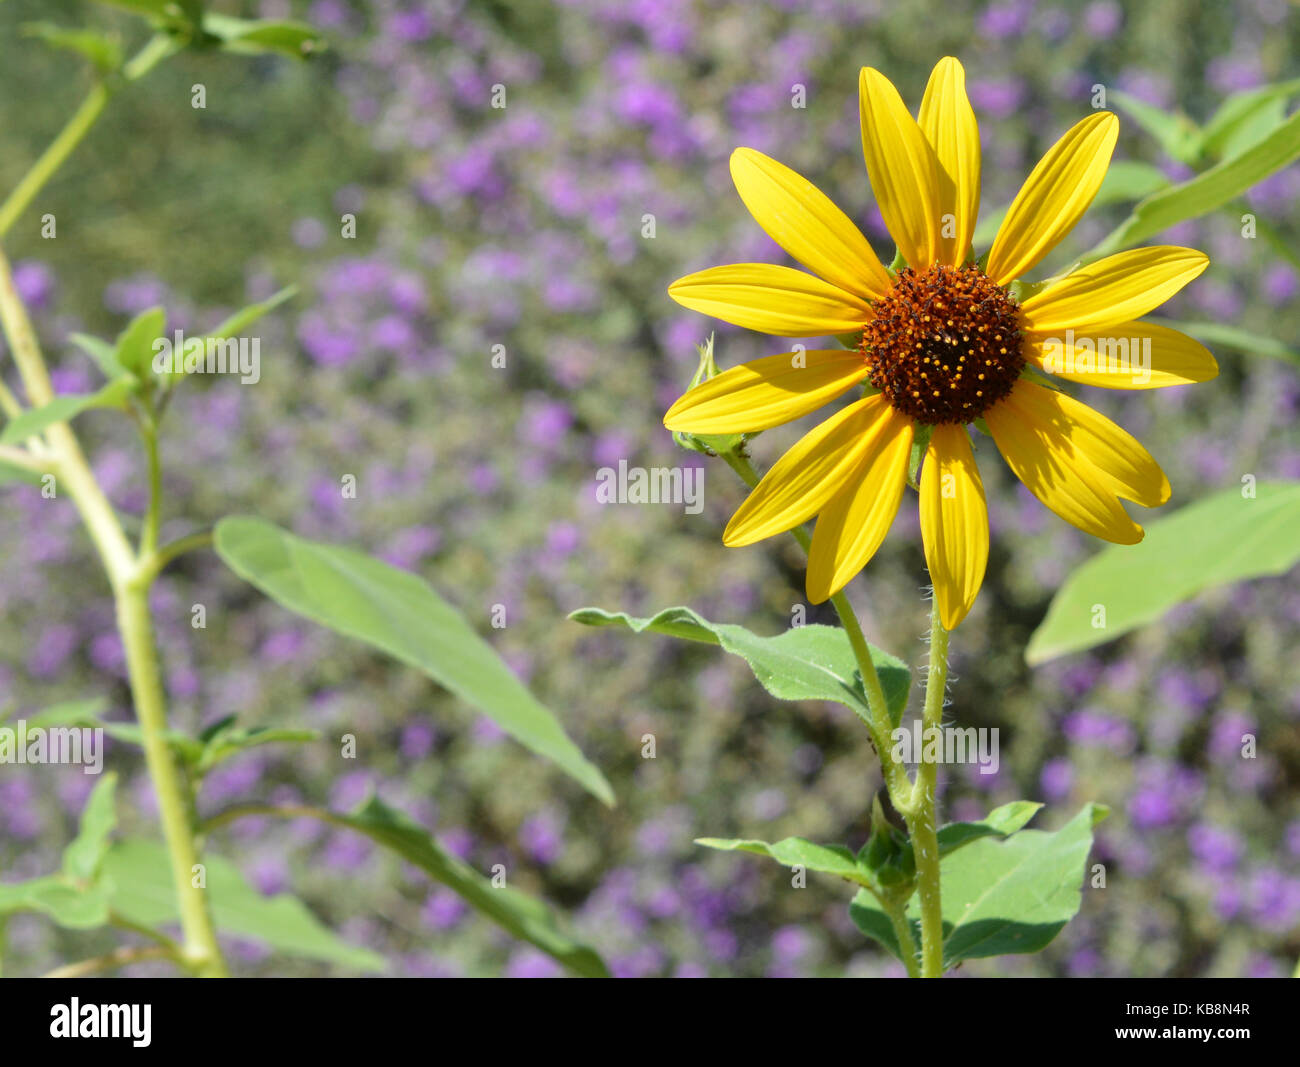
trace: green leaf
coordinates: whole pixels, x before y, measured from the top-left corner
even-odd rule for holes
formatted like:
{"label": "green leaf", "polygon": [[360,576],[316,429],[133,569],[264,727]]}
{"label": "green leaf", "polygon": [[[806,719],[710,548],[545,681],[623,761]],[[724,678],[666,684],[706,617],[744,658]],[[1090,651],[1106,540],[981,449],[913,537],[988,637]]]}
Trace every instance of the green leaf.
{"label": "green leaf", "polygon": [[109,848],[109,837],[116,826],[115,791],[117,777],[114,772],[105,775],[92,791],[83,809],[77,838],[64,849],[62,864],[64,876],[76,883],[92,883]]}
{"label": "green leaf", "polygon": [[757,840],[706,838],[695,839],[698,845],[724,851],[741,851],[769,857],[786,867],[792,868],[797,866],[821,873],[831,874],[861,886],[870,887],[873,883],[870,872],[860,866],[853,852],[841,845],[824,846],[796,837],[788,837],[772,844]]}
{"label": "green leaf", "polygon": [[167,325],[164,308],[156,307],[142,312],[131,321],[117,339],[115,347],[116,361],[128,371],[143,376],[150,370],[154,354],[154,344],[164,333]]}
{"label": "green leaf", "polygon": [[296,295],[298,291],[297,285],[290,285],[280,290],[265,300],[247,306],[234,313],[205,335],[205,338],[222,339],[239,335],[249,326]]}
{"label": "green leaf", "polygon": [[[235,866],[221,857],[210,855],[204,861],[207,889],[215,925],[219,931],[253,940],[284,954],[335,963],[366,971],[384,971],[386,964],[381,956],[343,941],[318,921],[299,899],[283,894],[266,898],[248,884]],[[111,909],[133,923],[153,928],[179,920],[169,856],[164,844],[132,838],[114,844],[105,859],[101,877],[110,890]]]}
{"label": "green leaf", "polygon": [[[1147,163],[1122,160],[1111,163],[1100,187],[1089,208],[1093,210],[1117,203],[1126,203],[1136,201],[1172,184],[1160,168]],[[1005,206],[983,213],[973,237],[973,244],[978,247],[987,247],[992,243],[1009,207]]]}
{"label": "green leaf", "polygon": [[125,378],[109,382],[94,394],[60,394],[43,406],[24,411],[6,425],[0,436],[0,444],[16,444],[38,435],[53,424],[68,421],[86,410],[109,407],[121,407],[130,391],[130,384]]}
{"label": "green leaf", "polygon": [[510,887],[494,888],[490,880],[456,857],[445,851],[425,829],[405,814],[389,807],[373,796],[351,815],[331,815],[329,821],[351,827],[396,852],[454,891],[470,904],[514,936],[531,943],[577,974],[588,977],[604,977],[608,975],[604,962],[592,948],[575,940],[563,931],[555,915],[545,903]]}
{"label": "green leaf", "polygon": [[1285,102],[1300,91],[1300,78],[1231,94],[1202,129],[1198,144],[1200,154],[1217,159],[1229,158],[1263,139],[1285,120]]}
{"label": "green leaf", "polygon": [[1246,487],[1227,489],[1147,524],[1144,540],[1135,546],[1108,546],[1076,569],[1055,596],[1044,620],[1031,637],[1024,656],[1034,666],[1058,656],[1096,646],[1160,618],[1167,611],[1209,588],[1260,576],[1286,574],[1300,559],[1300,482],[1258,483],[1253,499],[1243,496]]}
{"label": "green leaf", "polygon": [[353,550],[320,544],[295,536],[266,521],[252,518],[223,518],[215,528],[215,548],[226,565],[282,606],[347,636],[358,639],[415,668],[484,713],[535,753],[550,759],[608,805],[614,802],[611,786],[566,735],[554,715],[533,696],[466,620],[419,577]]}
{"label": "green leaf", "polygon": [[111,73],[121,68],[124,58],[120,43],[115,39],[93,31],[70,29],[46,22],[25,23],[21,28],[24,36],[37,38],[54,48],[75,52],[87,59],[102,73]]}
{"label": "green leaf", "polygon": [[1163,151],[1172,158],[1189,165],[1195,162],[1198,154],[1200,134],[1195,124],[1187,116],[1170,114],[1125,92],[1111,89],[1109,95],[1119,109],[1135,120],[1139,126],[1156,139]]}
{"label": "green leaf", "polygon": [[327,47],[326,39],[313,27],[304,23],[286,20],[250,20],[209,13],[203,16],[203,28],[206,34],[217,39],[224,50],[238,53],[254,55],[272,53],[286,55],[300,60],[305,59]]}
{"label": "green leaf", "polygon": [[20,911],[34,911],[45,915],[61,926],[72,929],[90,929],[104,925],[109,919],[108,895],[101,887],[83,889],[70,884],[60,876],[45,876],[27,882],[15,884],[0,884],[0,917]]}
{"label": "green leaf", "polygon": [[[61,702],[25,718],[28,728],[47,728],[55,726],[96,722],[108,703],[102,696]],[[0,716],[1,721],[5,716]]]}
{"label": "green leaf", "polygon": [[1177,321],[1154,318],[1144,320],[1182,331],[1206,344],[1224,347],[1250,355],[1275,359],[1300,365],[1300,350],[1291,348],[1272,337],[1250,332],[1237,327],[1221,323]]}
{"label": "green leaf", "polygon": [[111,381],[131,374],[118,360],[115,346],[98,338],[86,334],[74,333],[69,339],[94,359],[104,376]]}
{"label": "green leaf", "polygon": [[1300,157],[1300,112],[1297,112],[1260,141],[1187,181],[1156,193],[1139,203],[1126,221],[1085,256],[1084,262],[1090,262],[1124,248],[1140,243],[1182,221],[1203,215],[1223,205]]}
{"label": "green leaf", "polygon": [[[1088,804],[1060,830],[1053,832],[1025,830],[1001,840],[986,838],[971,843],[941,860],[941,879],[945,970],[966,959],[1041,951],[1078,911],[1087,858],[1092,845],[1092,828],[1108,813],[1104,805]],[[872,894],[861,890],[850,906],[851,917],[860,930],[899,957],[899,947],[890,921]],[[918,897],[911,898],[907,914],[920,945]]]}
{"label": "green leaf", "polygon": [[997,808],[979,822],[963,822],[947,824],[937,831],[940,856],[945,856],[978,839],[991,836],[1006,837],[1020,830],[1043,806],[1040,802],[1016,801]]}
{"label": "green leaf", "polygon": [[[868,706],[849,639],[841,628],[821,625],[798,626],[772,637],[759,637],[739,625],[711,623],[686,606],[666,609],[648,619],[591,608],[576,610],[569,618],[588,626],[622,626],[636,633],[647,631],[713,645],[744,658],[765,690],[780,700],[829,700],[844,704],[865,718]],[[910,685],[910,670],[900,660],[872,646],[869,651],[882,683],[890,718],[897,727],[906,704]]]}
{"label": "green leaf", "polygon": [[270,743],[302,743],[320,740],[321,735],[318,731],[307,729],[254,727],[237,729],[231,728],[224,729],[207,738],[195,762],[195,768],[199,774],[205,774],[221,761],[251,748]]}

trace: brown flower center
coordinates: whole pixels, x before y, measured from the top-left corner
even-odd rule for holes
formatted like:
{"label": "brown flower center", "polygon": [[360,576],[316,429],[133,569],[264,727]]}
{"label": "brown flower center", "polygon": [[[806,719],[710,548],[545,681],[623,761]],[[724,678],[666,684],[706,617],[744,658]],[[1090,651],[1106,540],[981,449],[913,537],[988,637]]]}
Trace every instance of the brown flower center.
{"label": "brown flower center", "polygon": [[955,268],[938,264],[922,273],[904,267],[891,291],[873,306],[874,316],[863,332],[861,346],[870,364],[870,380],[892,406],[922,424],[969,423],[1009,394],[1024,365],[1016,304],[1006,289],[997,285],[977,266]]}

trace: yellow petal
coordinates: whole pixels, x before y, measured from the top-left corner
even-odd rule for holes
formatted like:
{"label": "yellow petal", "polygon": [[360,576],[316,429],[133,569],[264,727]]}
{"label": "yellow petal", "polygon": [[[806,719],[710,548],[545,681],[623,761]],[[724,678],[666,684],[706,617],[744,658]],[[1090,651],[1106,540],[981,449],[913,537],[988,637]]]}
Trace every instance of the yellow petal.
{"label": "yellow petal", "polygon": [[1106,173],[1118,135],[1119,121],[1112,112],[1098,112],[1077,123],[1042,158],[1018,193],[1000,227],[989,254],[987,273],[999,284],[1006,284],[1031,270],[1068,234],[1091,204]]}
{"label": "yellow petal", "polygon": [[814,350],[767,356],[727,371],[691,389],[674,403],[664,417],[664,425],[670,430],[701,434],[745,433],[766,429],[794,420],[828,403],[866,376],[868,368],[860,352],[851,350]]}
{"label": "yellow petal", "polygon": [[821,510],[810,547],[806,586],[810,603],[821,603],[844,587],[867,563],[881,544],[896,515],[904,488],[913,435],[912,421],[891,408],[879,421],[869,449],[857,460],[857,467],[848,477],[846,486]]}
{"label": "yellow petal", "polygon": [[[940,192],[941,216],[952,215],[952,220],[943,219],[940,228],[938,255],[940,262],[959,267],[965,260],[977,220],[980,196],[981,156],[977,121],[966,92],[964,68],[956,58],[946,56],[933,68],[920,109],[919,125],[935,152],[941,169]],[[949,223],[954,237],[943,237]]]}
{"label": "yellow petal", "polygon": [[811,182],[777,161],[751,148],[738,148],[731,156],[731,174],[742,200],[761,227],[796,260],[828,282],[864,300],[877,300],[889,290],[893,282],[860,229]]}
{"label": "yellow petal", "polygon": [[1033,408],[1024,402],[1031,390],[1039,388],[1022,379],[1017,384],[1011,395],[987,411],[985,417],[999,450],[1015,474],[1035,496],[1064,520],[1090,534],[1115,543],[1134,544],[1142,539],[1143,531],[1123,510],[1111,485],[1088,460],[1077,452],[1062,426],[1035,416]]}
{"label": "yellow petal", "polygon": [[965,426],[947,424],[934,426],[920,480],[920,522],[925,555],[944,628],[951,631],[963,620],[973,604],[983,580],[989,552],[989,532],[985,494]]}
{"label": "yellow petal", "polygon": [[668,294],[682,306],[745,328],[785,337],[812,337],[854,332],[861,329],[870,316],[870,308],[866,302],[817,277],[792,268],[772,264],[744,263],[711,268],[677,279],[668,289]]}
{"label": "yellow petal", "polygon": [[873,395],[850,405],[813,429],[784,454],[762,479],[731,519],[723,535],[724,544],[734,547],[749,544],[791,529],[814,515],[841,489],[860,458],[870,446],[884,414],[890,410],[881,396]]}
{"label": "yellow petal", "polygon": [[1069,328],[1079,333],[1101,330],[1136,319],[1157,307],[1198,276],[1208,265],[1208,257],[1200,251],[1174,246],[1154,246],[1121,252],[1076,270],[1048,288],[1024,301],[1019,311],[1022,327],[1039,334],[1060,333]]}
{"label": "yellow petal", "polygon": [[860,74],[860,117],[864,156],[872,187],[889,231],[909,265],[918,270],[927,269],[939,259],[941,218],[940,195],[940,167],[933,148],[903,103],[896,89],[882,74],[871,68],[863,68]]}
{"label": "yellow petal", "polygon": [[1161,506],[1169,500],[1170,486],[1162,470],[1146,449],[1133,437],[1111,420],[1087,405],[1063,393],[1022,380],[1017,386],[1014,395],[1015,404],[1039,425],[1049,425],[1063,436],[1080,456],[1097,468],[1117,495],[1147,507]]}
{"label": "yellow petal", "polygon": [[1205,346],[1179,331],[1148,322],[1132,321],[1109,327],[1103,332],[1084,333],[1067,330],[1059,337],[1049,332],[1029,331],[1025,333],[1022,348],[1027,360],[1044,371],[1068,380],[1109,389],[1144,390],[1206,381],[1218,375],[1217,362]]}

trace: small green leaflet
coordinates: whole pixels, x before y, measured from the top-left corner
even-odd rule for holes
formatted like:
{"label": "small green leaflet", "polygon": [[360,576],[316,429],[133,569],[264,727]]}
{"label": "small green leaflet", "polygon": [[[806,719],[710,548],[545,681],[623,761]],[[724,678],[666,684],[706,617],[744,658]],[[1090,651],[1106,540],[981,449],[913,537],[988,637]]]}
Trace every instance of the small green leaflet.
{"label": "small green leaflet", "polygon": [[701,838],[696,840],[697,845],[724,851],[742,851],[768,857],[789,868],[798,866],[812,871],[833,875],[864,887],[871,887],[874,883],[869,870],[859,864],[853,852],[843,845],[821,845],[796,837],[788,837],[770,845],[760,840]]}
{"label": "small green leaflet", "polygon": [[1054,597],[1045,618],[1030,639],[1024,656],[1030,664],[1037,665],[1056,657],[1100,645],[1162,617],[1168,610],[1210,588],[1255,577],[1286,574],[1300,559],[1300,482],[1256,484],[1253,497],[1245,496],[1246,487],[1228,489],[1147,524],[1144,541],[1132,546],[1108,546],[1075,570]]}
{"label": "small green leaflet", "polygon": [[54,397],[48,404],[22,412],[7,424],[0,436],[0,444],[16,444],[38,435],[53,424],[68,421],[86,410],[109,407],[122,407],[131,388],[127,379],[120,378],[109,383],[93,394],[65,394]]}
{"label": "small green leaflet", "polygon": [[[773,637],[759,637],[740,625],[711,623],[686,606],[660,610],[653,618],[637,618],[624,613],[612,613],[596,608],[583,608],[569,615],[573,620],[588,626],[620,626],[637,633],[646,631],[714,645],[745,659],[764,688],[781,701],[830,700],[846,705],[865,719],[868,707],[852,648],[842,628],[820,625],[797,626]],[[904,663],[887,653],[870,646],[871,657],[879,675],[891,720],[896,727],[900,722],[910,687],[910,671]]]}
{"label": "small green leaflet", "polygon": [[937,833],[940,856],[945,856],[978,839],[992,836],[1003,837],[1009,836],[1024,827],[1043,806],[1040,802],[1016,801],[999,807],[979,822],[961,822],[948,824],[940,828]]}
{"label": "small green leaflet", "polygon": [[418,670],[494,720],[529,749],[555,763],[605,803],[614,804],[613,790],[603,775],[570,740],[551,711],[541,704],[460,614],[419,577],[361,553],[300,538],[264,520],[239,517],[220,520],[215,529],[215,550],[235,573],[281,605],[335,631],[361,641]]}

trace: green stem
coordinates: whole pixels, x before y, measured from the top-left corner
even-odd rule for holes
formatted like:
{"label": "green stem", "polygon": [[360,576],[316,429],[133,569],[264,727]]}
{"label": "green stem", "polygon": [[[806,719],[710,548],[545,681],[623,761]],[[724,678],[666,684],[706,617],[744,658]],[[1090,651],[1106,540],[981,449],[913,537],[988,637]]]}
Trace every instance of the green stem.
{"label": "green stem", "polygon": [[883,908],[891,921],[908,977],[913,978],[920,977],[917,961],[916,948],[911,926],[906,914],[907,900],[885,899],[878,897]]}
{"label": "green stem", "polygon": [[[941,977],[943,973],[943,935],[939,851],[937,837],[936,802],[938,764],[924,760],[925,748],[924,742],[908,810],[901,811],[907,822],[913,849],[921,915],[922,955],[922,976]],[[931,729],[941,728],[947,672],[948,633],[941,624],[937,600],[931,604],[930,657],[924,707],[922,738],[928,737]]]}
{"label": "green stem", "polygon": [[[0,207],[0,238],[4,237],[12,226],[84,138],[100,116],[114,91],[109,83],[101,81],[92,89],[60,132],[27,172]],[[128,83],[136,81],[174,51],[177,45],[168,35],[154,36],[123,68],[121,78]]]}
{"label": "green stem", "polygon": [[[58,491],[67,491],[101,557],[114,596],[118,626],[126,655],[130,685],[142,733],[147,765],[157,796],[165,840],[170,854],[184,938],[183,960],[197,975],[224,976],[226,971],[207,904],[206,891],[194,884],[198,853],[190,812],[191,797],[166,740],[166,713],[147,595],[156,567],[153,552],[142,559],[137,558],[110,503],[96,479],[71,427],[65,421],[49,426],[45,432]],[[0,321],[32,404],[48,404],[54,392],[33,328],[14,286],[8,261],[0,251]]]}
{"label": "green stem", "polygon": [[161,519],[161,501],[162,493],[160,460],[156,425],[151,421],[141,428],[146,457],[149,490],[148,500],[141,533],[139,554],[143,558],[150,558],[156,553]]}

